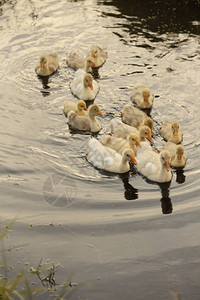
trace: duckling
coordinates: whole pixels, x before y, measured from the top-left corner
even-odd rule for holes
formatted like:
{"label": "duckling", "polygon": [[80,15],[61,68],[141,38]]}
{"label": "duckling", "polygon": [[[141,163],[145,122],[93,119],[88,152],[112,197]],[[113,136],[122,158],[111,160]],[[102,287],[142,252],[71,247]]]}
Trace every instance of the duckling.
{"label": "duckling", "polygon": [[130,149],[134,152],[135,156],[137,152],[137,147],[141,146],[140,145],[139,138],[137,134],[135,133],[130,133],[127,138],[127,140],[126,140],[122,138],[117,138],[113,136],[107,135],[103,135],[100,141],[102,144],[103,145],[112,149],[122,155],[123,151],[126,149]]}
{"label": "duckling", "polygon": [[167,121],[160,127],[160,133],[162,137],[166,140],[170,142],[173,142],[177,144],[181,142],[182,140],[182,132],[180,128],[179,122],[175,121],[171,122]]}
{"label": "duckling", "polygon": [[85,64],[84,68],[82,68],[78,69],[75,73],[75,77],[79,77],[85,74],[86,73],[92,73],[92,67],[96,67],[96,65],[93,58],[91,57],[89,57],[85,59]]}
{"label": "duckling", "polygon": [[97,139],[93,138],[91,138],[88,143],[88,154],[87,159],[91,164],[100,169],[103,169],[110,172],[117,173],[125,173],[129,171],[130,169],[129,161],[134,162],[132,163],[137,164],[133,151],[130,149],[126,149],[121,155],[112,149],[109,148],[101,144]]}
{"label": "duckling", "polygon": [[[122,122],[118,119],[112,119],[110,123],[111,134],[112,134],[116,137],[118,137],[126,139],[128,135],[132,132],[133,132],[139,135],[139,130],[134,127],[129,125]],[[147,126],[149,127],[151,131],[151,135],[153,135],[153,121],[150,117],[146,117],[142,122],[139,127],[139,129],[143,126]]]}
{"label": "duckling", "polygon": [[82,100],[77,101],[76,103],[71,101],[67,101],[64,103],[64,107],[63,111],[65,115],[66,117],[67,115],[70,111],[73,111],[78,115],[82,116],[87,115],[87,108],[86,103]]}
{"label": "duckling", "polygon": [[90,100],[94,100],[99,90],[99,84],[94,80],[93,79],[92,75],[88,73],[87,73],[83,75],[74,79],[71,83],[70,86],[72,94],[73,94],[80,99],[81,99],[85,101]]}
{"label": "duckling", "polygon": [[58,69],[59,65],[57,52],[53,54],[45,55],[40,57],[40,61],[38,63],[35,68],[35,72],[40,76],[48,76],[55,72]]}
{"label": "duckling", "polygon": [[131,97],[132,102],[138,105],[141,109],[150,108],[152,106],[154,98],[154,95],[150,89],[145,87],[144,85],[139,85],[135,87],[132,92]]}
{"label": "duckling", "polygon": [[134,127],[138,128],[139,126],[142,122],[147,116],[147,114],[141,110],[129,104],[127,104],[123,107],[122,114],[121,112],[123,122]]}
{"label": "duckling", "polygon": [[156,182],[168,182],[172,179],[172,174],[170,170],[170,163],[169,165],[170,157],[170,153],[166,150],[162,150],[159,154],[151,150],[146,149],[146,151],[142,153],[141,154],[138,150],[137,157],[137,170],[143,175],[149,179]]}
{"label": "duckling", "polygon": [[99,115],[103,116],[103,114],[100,110],[98,106],[99,105],[93,104],[89,107],[88,112],[88,116],[83,116],[77,115],[74,111],[70,111],[68,115],[68,122],[71,127],[78,130],[85,131],[98,132],[101,130],[101,126],[99,122],[96,118],[97,115]]}
{"label": "duckling", "polygon": [[173,167],[184,167],[186,163],[186,156],[184,146],[180,144],[181,145],[176,145],[176,144],[172,142],[168,142],[164,145],[164,149],[169,151],[170,155],[170,165]]}
{"label": "duckling", "polygon": [[97,46],[93,46],[88,54],[90,56],[92,56],[96,65],[96,67],[98,67],[102,66],[105,62],[108,56],[107,52],[102,49],[101,47]]}

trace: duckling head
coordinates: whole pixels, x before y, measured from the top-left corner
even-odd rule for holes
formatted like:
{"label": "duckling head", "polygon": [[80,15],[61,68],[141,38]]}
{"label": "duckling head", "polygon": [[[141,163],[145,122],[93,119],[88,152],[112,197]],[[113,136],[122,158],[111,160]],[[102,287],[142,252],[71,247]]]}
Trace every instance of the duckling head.
{"label": "duckling head", "polygon": [[83,78],[83,83],[85,87],[89,87],[92,91],[93,89],[93,83],[92,85],[93,78],[91,74],[87,73],[86,73]]}
{"label": "duckling head", "polygon": [[127,139],[129,143],[129,145],[133,146],[137,145],[136,146],[140,147],[141,145],[139,141],[139,138],[137,134],[135,133],[130,133],[127,138]]}
{"label": "duckling head", "polygon": [[46,67],[47,65],[47,60],[45,56],[41,56],[40,59],[40,66],[42,72]]}
{"label": "duckling head", "polygon": [[150,94],[150,90],[148,88],[144,88],[142,91],[142,93],[145,103],[148,104]]}
{"label": "duckling head", "polygon": [[171,122],[171,128],[174,135],[177,136],[179,131],[179,122],[175,121]]}
{"label": "duckling head", "polygon": [[88,114],[90,118],[94,118],[95,116],[99,115],[103,116],[103,114],[99,108],[97,104],[93,104],[89,107],[88,112]]}
{"label": "duckling head", "polygon": [[170,159],[170,155],[168,151],[166,150],[162,150],[160,153],[160,158],[162,163],[168,172],[170,171],[170,165],[169,163]]}
{"label": "duckling head", "polygon": [[152,118],[148,117],[146,117],[143,121],[143,125],[145,125],[149,127],[151,131],[151,135],[153,135],[153,122]]}
{"label": "duckling head", "polygon": [[81,100],[80,99],[77,103],[77,109],[80,111],[87,110],[87,107],[85,101]]}
{"label": "duckling head", "polygon": [[96,67],[96,65],[92,57],[88,57],[86,60],[86,66],[87,68],[92,67]]}
{"label": "duckling head", "polygon": [[94,45],[91,49],[91,56],[94,58],[98,57],[99,51],[97,47],[95,46]]}
{"label": "duckling head", "polygon": [[178,162],[180,162],[183,156],[185,151],[184,150],[184,146],[182,145],[177,145],[176,150],[176,154]]}
{"label": "duckling head", "polygon": [[141,127],[139,131],[139,137],[141,141],[146,141],[146,139],[150,140],[152,143],[153,141],[151,134],[151,131],[149,127],[144,125],[144,126]]}
{"label": "duckling head", "polygon": [[125,161],[130,161],[134,164],[137,165],[137,161],[135,157],[134,153],[131,149],[127,149],[123,151],[122,155],[122,159]]}

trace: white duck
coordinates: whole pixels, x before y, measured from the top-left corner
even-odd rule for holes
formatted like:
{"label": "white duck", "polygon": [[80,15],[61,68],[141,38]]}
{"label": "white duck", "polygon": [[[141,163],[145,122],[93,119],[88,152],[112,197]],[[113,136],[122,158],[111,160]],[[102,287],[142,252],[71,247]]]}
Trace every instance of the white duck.
{"label": "white duck", "polygon": [[182,140],[182,131],[181,131],[179,122],[175,121],[171,122],[167,121],[160,127],[160,133],[162,137],[166,140],[170,142],[173,142],[177,144],[181,142]]}
{"label": "white duck", "polygon": [[140,145],[139,138],[137,134],[135,133],[130,133],[127,138],[127,140],[126,140],[122,138],[117,138],[113,136],[108,135],[104,135],[102,136],[100,141],[102,144],[103,145],[112,149],[122,155],[123,151],[126,149],[130,149],[134,152],[135,156],[137,152],[137,147],[141,146]]}
{"label": "white duck", "polygon": [[[109,125],[110,125],[111,133],[113,135],[116,137],[118,137],[126,139],[128,135],[132,132],[133,132],[139,135],[139,130],[135,127],[129,125],[122,122],[121,121],[121,120],[114,118],[116,119],[112,119]],[[150,117],[146,117],[142,122],[139,127],[139,129],[143,126],[147,126],[150,128],[152,136],[153,134],[153,121]]]}
{"label": "white duck", "polygon": [[169,151],[170,155],[170,165],[173,167],[184,167],[186,163],[186,157],[185,150],[183,145],[176,145],[176,144],[172,142],[168,142],[164,144],[164,149]]}
{"label": "white duck", "polygon": [[92,56],[96,65],[96,67],[98,67],[102,66],[105,62],[108,56],[107,52],[102,49],[101,47],[97,46],[93,46],[88,54],[90,56]]}
{"label": "white duck", "polygon": [[70,111],[68,114],[68,122],[70,126],[74,129],[77,129],[83,131],[99,132],[101,130],[101,126],[99,122],[96,118],[97,115],[99,115],[103,116],[103,114],[100,110],[98,106],[99,105],[93,104],[89,107],[88,112],[88,116],[83,116],[77,115],[74,111]]}
{"label": "white duck", "polygon": [[150,149],[146,149],[146,151],[141,153],[138,150],[137,157],[137,170],[143,175],[149,179],[156,182],[168,182],[172,179],[172,174],[170,170],[169,159],[170,161],[170,155],[168,151],[166,150],[162,150],[159,154],[155,152]]}
{"label": "white duck", "polygon": [[59,65],[58,57],[57,53],[55,53],[53,54],[45,55],[40,57],[40,61],[37,64],[35,68],[35,71],[38,75],[43,76],[48,76],[55,72],[58,69]]}
{"label": "white duck", "polygon": [[132,126],[138,128],[142,122],[147,116],[147,114],[141,110],[136,107],[133,106],[129,104],[126,104],[123,108],[122,112],[121,113],[123,122]]}
{"label": "white duck", "polygon": [[87,107],[85,101],[81,100],[77,101],[76,103],[71,101],[65,101],[63,111],[65,115],[66,117],[70,111],[73,111],[78,115],[82,116],[87,115]]}
{"label": "white duck", "polygon": [[93,79],[92,75],[88,73],[87,73],[83,75],[74,79],[71,83],[70,85],[71,91],[76,97],[85,101],[90,100],[94,100],[99,90],[99,84],[94,80]]}
{"label": "white duck", "polygon": [[122,155],[121,155],[112,149],[109,148],[101,144],[97,139],[93,138],[91,138],[88,143],[88,153],[87,160],[96,167],[100,169],[103,169],[110,172],[119,173],[125,173],[129,171],[130,169],[129,161],[134,162],[132,163],[137,164],[137,162],[134,156],[134,154],[132,150],[128,149],[125,150]]}
{"label": "white duck", "polygon": [[150,108],[152,106],[154,98],[154,95],[152,91],[148,88],[147,88],[143,85],[139,85],[135,87],[132,92],[131,97],[132,102],[138,105],[141,109]]}

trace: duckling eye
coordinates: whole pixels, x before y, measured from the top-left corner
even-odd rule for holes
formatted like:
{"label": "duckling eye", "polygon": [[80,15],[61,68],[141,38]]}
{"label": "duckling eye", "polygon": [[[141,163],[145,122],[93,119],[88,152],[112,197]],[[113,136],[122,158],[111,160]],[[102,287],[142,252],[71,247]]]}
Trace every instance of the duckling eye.
{"label": "duckling eye", "polygon": [[146,132],[145,130],[145,134],[149,134]]}
{"label": "duckling eye", "polygon": [[133,141],[136,139],[132,138],[132,142]]}

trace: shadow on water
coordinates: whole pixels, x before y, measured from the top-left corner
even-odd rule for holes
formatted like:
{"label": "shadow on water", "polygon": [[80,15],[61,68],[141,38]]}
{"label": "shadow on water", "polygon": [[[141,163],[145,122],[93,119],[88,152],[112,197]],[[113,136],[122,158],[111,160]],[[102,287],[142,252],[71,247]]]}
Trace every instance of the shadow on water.
{"label": "shadow on water", "polygon": [[45,97],[45,96],[49,96],[50,94],[50,92],[46,90],[50,89],[49,82],[49,76],[41,76],[37,75],[38,79],[42,82],[42,86],[44,90],[41,90],[42,95]]}
{"label": "shadow on water", "polygon": [[[166,1],[158,0],[157,1],[151,0],[144,0],[140,1],[132,0],[127,0],[126,3],[122,0],[114,0],[110,1],[99,1],[99,4],[102,4],[106,6],[113,5],[117,7],[122,14],[104,13],[105,17],[109,15],[120,19],[124,18],[128,20],[127,24],[122,23],[119,24],[124,27],[128,30],[130,34],[137,34],[141,31],[148,37],[153,41],[158,41],[160,37],[153,36],[148,34],[147,30],[154,32],[157,32],[161,34],[168,33],[186,33],[199,34],[200,29],[200,25],[198,21],[200,20],[200,2],[197,0],[184,1],[180,0],[170,0]],[[138,23],[138,19],[141,23],[142,27]]]}

